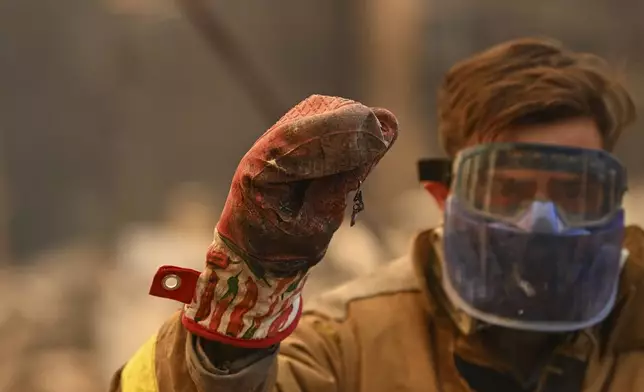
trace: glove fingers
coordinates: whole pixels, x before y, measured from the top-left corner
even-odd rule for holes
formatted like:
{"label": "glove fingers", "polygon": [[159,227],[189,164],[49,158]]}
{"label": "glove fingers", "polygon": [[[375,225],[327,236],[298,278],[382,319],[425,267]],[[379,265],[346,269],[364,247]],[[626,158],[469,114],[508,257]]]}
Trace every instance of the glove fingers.
{"label": "glove fingers", "polygon": [[[291,235],[295,234],[294,230],[300,229],[304,232],[317,231],[321,230],[326,231],[322,226],[324,222],[336,226],[330,221],[332,217],[341,216],[346,208],[346,195],[352,190],[357,189],[360,181],[358,171],[365,171],[356,169],[350,172],[342,173],[313,180],[303,180],[279,184],[268,184],[261,190],[262,198],[256,198],[257,216],[264,216],[267,222],[276,227],[278,231]],[[305,221],[320,220],[320,223],[310,224]]]}
{"label": "glove fingers", "polygon": [[[396,139],[398,134],[398,124],[393,114],[387,110],[376,108],[374,113],[382,130],[382,134],[387,148],[365,164],[345,171],[312,180],[303,180],[287,183],[289,197],[284,198],[289,206],[286,210],[290,215],[300,220],[310,217],[321,217],[323,221],[330,220],[336,229],[341,224],[347,205],[347,194],[358,189],[362,182]],[[281,216],[283,221],[289,220],[285,214]]]}
{"label": "glove fingers", "polygon": [[218,225],[220,234],[244,249],[244,253],[266,262],[305,260],[309,266],[321,259],[332,236],[342,222],[347,204],[347,193],[358,186],[360,179],[364,177],[367,168],[361,168],[353,171],[330,176],[315,180],[307,180],[286,184],[275,184],[261,191],[261,197],[250,196],[254,203],[239,205],[234,210],[225,208]]}
{"label": "glove fingers", "polygon": [[383,138],[387,144],[387,150],[391,147],[397,138],[398,135],[399,125],[397,120],[393,113],[386,109],[382,108],[372,108],[373,112],[379,121],[381,131],[383,135]]}
{"label": "glove fingers", "polygon": [[398,133],[398,125],[394,115],[384,109],[371,109],[356,102],[334,97],[312,96],[287,113],[280,121],[259,139],[243,159],[233,179],[229,196],[216,229],[221,236],[237,247],[235,251],[247,259],[254,259],[265,265],[284,262],[295,263],[293,267],[283,268],[276,264],[276,275],[302,269],[319,261],[323,256],[333,233],[340,227],[346,211],[348,194],[357,188],[394,142]]}
{"label": "glove fingers", "polygon": [[278,124],[272,131],[264,136],[247,155],[245,159],[248,163],[246,173],[254,184],[289,182],[326,177],[355,169],[364,166],[371,166],[387,151],[397,134],[397,123],[392,114],[383,109],[377,109],[378,114],[361,104],[353,103],[331,111]]}
{"label": "glove fingers", "polygon": [[362,167],[353,170],[349,172],[345,172],[313,181],[308,189],[306,196],[306,202],[300,214],[300,219],[318,219],[324,222],[328,220],[333,221],[333,227],[337,229],[341,222],[347,207],[347,196],[350,192],[358,189],[360,182],[364,180],[369,169],[366,167]]}

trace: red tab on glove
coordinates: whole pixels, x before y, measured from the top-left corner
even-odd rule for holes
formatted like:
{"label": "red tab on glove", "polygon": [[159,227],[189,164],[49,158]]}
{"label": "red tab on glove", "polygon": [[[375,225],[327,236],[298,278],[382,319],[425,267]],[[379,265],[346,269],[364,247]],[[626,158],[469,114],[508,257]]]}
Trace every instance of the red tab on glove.
{"label": "red tab on glove", "polygon": [[149,295],[176,300],[186,304],[190,304],[193,298],[200,272],[196,270],[172,266],[163,266],[159,268],[154,277],[150,288]]}

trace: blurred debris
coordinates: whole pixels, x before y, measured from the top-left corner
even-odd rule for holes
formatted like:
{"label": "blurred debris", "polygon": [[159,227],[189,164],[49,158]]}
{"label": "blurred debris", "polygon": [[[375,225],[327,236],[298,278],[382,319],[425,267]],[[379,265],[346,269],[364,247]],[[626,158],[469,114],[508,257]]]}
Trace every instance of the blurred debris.
{"label": "blurred debris", "polygon": [[93,336],[97,294],[96,288],[106,256],[89,244],[75,244],[67,247],[45,252],[37,256],[35,261],[24,268],[13,267],[3,270],[0,291],[3,299],[0,310],[0,345],[3,349],[3,355],[0,361],[0,392],[37,392],[100,391],[96,352]]}
{"label": "blurred debris", "polygon": [[168,264],[201,270],[204,264],[206,250],[212,239],[212,231],[223,203],[213,200],[211,192],[199,183],[186,183],[180,185],[166,197],[164,219],[158,223],[145,223],[131,224],[121,231],[117,244],[114,267],[104,275],[99,287],[101,298],[96,318],[95,336],[102,380],[106,383],[114,372],[151,336],[165,319],[180,307],[179,303],[148,296],[148,289],[152,278],[159,266]]}

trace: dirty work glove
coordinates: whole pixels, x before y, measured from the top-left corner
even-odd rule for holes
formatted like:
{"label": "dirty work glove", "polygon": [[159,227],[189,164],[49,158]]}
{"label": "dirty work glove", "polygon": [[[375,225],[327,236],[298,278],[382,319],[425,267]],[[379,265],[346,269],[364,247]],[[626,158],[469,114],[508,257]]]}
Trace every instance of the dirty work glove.
{"label": "dirty work glove", "polygon": [[398,133],[397,119],[388,110],[372,109],[353,101],[336,97],[313,95],[294,107],[261,137],[242,159],[234,175],[226,203],[215,230],[213,242],[208,250],[205,269],[201,274],[175,267],[161,267],[154,279],[151,294],[181,300],[187,303],[183,313],[183,323],[189,331],[204,338],[239,347],[258,348],[268,347],[282,340],[292,332],[298,322],[302,308],[301,292],[310,268],[323,258],[332,236],[343,220],[348,193],[356,191],[374,166],[390,148]]}

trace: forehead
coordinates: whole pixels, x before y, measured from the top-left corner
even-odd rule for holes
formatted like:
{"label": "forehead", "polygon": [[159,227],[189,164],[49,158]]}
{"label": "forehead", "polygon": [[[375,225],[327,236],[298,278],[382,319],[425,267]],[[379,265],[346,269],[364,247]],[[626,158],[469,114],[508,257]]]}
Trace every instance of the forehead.
{"label": "forehead", "polygon": [[490,174],[496,178],[503,179],[514,179],[518,180],[537,179],[557,179],[566,180],[579,178],[579,176],[572,173],[542,170],[532,169],[519,169],[514,168],[510,169],[496,169]]}
{"label": "forehead", "polygon": [[548,124],[526,126],[507,130],[506,132],[501,132],[501,137],[494,141],[528,143],[536,143],[575,147],[591,149],[602,149],[603,144],[599,130],[594,120],[590,118],[576,118]]}

